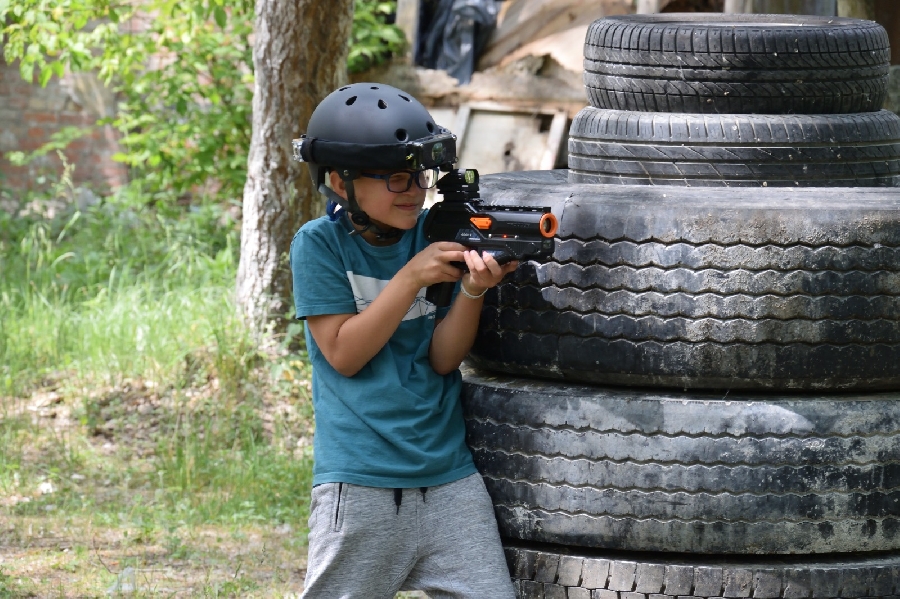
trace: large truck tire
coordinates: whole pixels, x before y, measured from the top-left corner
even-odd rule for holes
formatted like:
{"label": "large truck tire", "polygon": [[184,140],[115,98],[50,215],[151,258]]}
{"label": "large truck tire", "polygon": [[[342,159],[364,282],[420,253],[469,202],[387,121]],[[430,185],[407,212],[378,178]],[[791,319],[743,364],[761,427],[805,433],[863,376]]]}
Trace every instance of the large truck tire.
{"label": "large truck tire", "polygon": [[637,112],[584,107],[571,123],[568,143],[570,178],[572,182],[644,185],[787,187],[896,187],[900,182],[900,116],[890,111],[837,115],[704,115]]}
{"label": "large truck tire", "polygon": [[470,358],[477,367],[504,373],[585,383],[684,388],[802,390],[900,390],[900,190],[858,189],[708,189],[701,195],[684,187],[569,184],[565,171],[538,171],[483,176],[481,194],[488,204],[549,206],[560,221],[556,251],[546,263],[525,262],[507,281],[489,291]]}
{"label": "large truck tire", "polygon": [[900,394],[791,396],[638,391],[611,387],[580,386],[497,375],[469,368],[464,371],[463,401],[468,443],[494,503],[501,536],[515,540],[615,550],[723,555],[827,554],[900,550]]}
{"label": "large truck tire", "polygon": [[568,548],[544,547],[538,548],[509,544],[504,548],[518,599],[660,599],[753,598],[779,599],[798,598],[830,599],[835,598],[863,598],[896,599],[900,594],[900,554],[875,556],[846,556],[830,559],[782,561],[754,560],[699,559],[695,556],[659,555],[632,555],[610,552],[586,552]]}
{"label": "large truck tire", "polygon": [[611,16],[595,21],[587,31],[584,52],[584,81],[590,104],[594,107],[634,111],[699,113],[832,114],[878,111],[885,102],[890,62],[888,33],[877,22],[854,19],[803,15],[665,14]]}

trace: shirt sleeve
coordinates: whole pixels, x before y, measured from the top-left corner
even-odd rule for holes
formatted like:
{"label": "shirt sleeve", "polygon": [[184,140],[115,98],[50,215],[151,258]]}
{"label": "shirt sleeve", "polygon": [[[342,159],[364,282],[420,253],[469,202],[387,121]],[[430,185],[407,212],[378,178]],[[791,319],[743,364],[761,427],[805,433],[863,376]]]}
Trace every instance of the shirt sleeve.
{"label": "shirt sleeve", "polygon": [[296,317],[302,319],[311,316],[330,314],[356,314],[357,310],[354,296],[336,243],[329,243],[326,235],[312,227],[302,227],[292,241],[290,253],[290,264],[293,280],[293,289]]}

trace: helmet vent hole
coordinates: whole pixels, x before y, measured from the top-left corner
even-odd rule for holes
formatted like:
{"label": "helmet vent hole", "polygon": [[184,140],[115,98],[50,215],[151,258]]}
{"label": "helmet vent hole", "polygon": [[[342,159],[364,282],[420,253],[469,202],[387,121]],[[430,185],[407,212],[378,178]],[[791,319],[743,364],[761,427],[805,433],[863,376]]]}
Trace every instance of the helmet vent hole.
{"label": "helmet vent hole", "polygon": [[350,105],[354,104],[357,99],[357,96],[352,96],[346,101],[346,105],[350,106]]}
{"label": "helmet vent hole", "polygon": [[408,139],[408,134],[406,130],[401,128],[396,130],[395,134],[398,140],[401,141],[407,141]]}
{"label": "helmet vent hole", "polygon": [[402,99],[408,102],[412,102],[411,101],[407,96],[400,94],[398,94]]}
{"label": "helmet vent hole", "polygon": [[376,86],[372,86],[373,87],[369,87],[371,88],[369,89],[376,90],[380,88]]}
{"label": "helmet vent hole", "polygon": [[386,109],[387,107],[387,105],[383,100],[379,99],[378,103],[378,107],[381,109]]}
{"label": "helmet vent hole", "polygon": [[435,127],[433,123],[429,121],[426,124],[426,128],[428,129],[429,133],[434,133]]}
{"label": "helmet vent hole", "polygon": [[337,91],[344,91],[350,88],[348,87],[350,86],[345,86],[341,88]]}

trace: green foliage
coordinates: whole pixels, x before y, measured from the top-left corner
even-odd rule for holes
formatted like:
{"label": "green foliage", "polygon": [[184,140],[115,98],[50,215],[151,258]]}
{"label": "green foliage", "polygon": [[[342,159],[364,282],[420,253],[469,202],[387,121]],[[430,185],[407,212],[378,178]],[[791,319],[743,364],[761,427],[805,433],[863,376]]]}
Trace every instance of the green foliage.
{"label": "green foliage", "polygon": [[246,171],[246,153],[250,138],[252,90],[252,49],[250,43],[254,11],[250,0],[198,0],[191,2],[148,0],[140,3],[114,4],[106,0],[19,0],[13,4],[0,0],[0,22],[6,20],[4,53],[7,60],[19,59],[23,78],[46,84],[53,75],[61,75],[65,70],[97,72],[119,99],[116,116],[99,122],[112,124],[122,135],[120,141],[123,151],[114,157],[128,165],[136,185],[154,200],[174,199],[188,194],[211,193],[225,199],[240,199]]}
{"label": "green foliage", "polygon": [[[214,342],[217,329],[240,326],[232,299],[237,256],[237,225],[226,210],[214,203],[193,206],[189,211],[150,209],[143,198],[135,199],[124,193],[94,206],[51,219],[39,215],[24,217],[0,211],[0,355],[0,396],[26,386],[47,374],[65,369],[94,373],[102,379],[169,371],[193,347]],[[71,183],[65,178],[55,191],[62,195]]]}
{"label": "green foliage", "polygon": [[[0,36],[6,61],[19,60],[22,78],[46,85],[54,75],[60,76],[66,71],[95,71],[114,92],[119,101],[116,115],[97,124],[112,124],[121,134],[122,152],[114,157],[129,166],[133,185],[144,195],[156,201],[176,199],[188,195],[205,195],[231,201],[241,199],[251,134],[253,73],[251,42],[254,18],[252,0],[143,0],[131,3],[116,3],[106,0],[0,0]],[[387,22],[397,2],[357,0],[348,66],[352,73],[367,68],[402,50],[405,43],[401,30]],[[11,157],[20,163],[32,157],[18,153]],[[63,136],[54,142],[53,148],[60,147]]]}
{"label": "green foliage", "polygon": [[33,592],[24,589],[21,580],[17,581],[14,577],[4,572],[4,567],[0,566],[0,599],[8,599],[37,596]]}
{"label": "green foliage", "polygon": [[387,21],[396,11],[396,1],[370,0],[356,0],[355,9],[348,59],[348,70],[352,73],[360,72],[383,62],[393,54],[401,54],[405,49],[407,43],[402,30]]}
{"label": "green foliage", "polygon": [[148,30],[140,35],[122,36],[115,56],[142,56],[155,67],[125,71],[120,90],[126,98],[111,123],[124,134],[120,142],[124,151],[115,157],[128,165],[146,190],[152,193],[181,195],[193,192],[215,192],[223,199],[237,200],[241,197],[246,171],[246,156],[251,134],[252,107],[252,5],[245,0],[208,0],[204,2],[164,2],[152,8],[169,15],[169,19],[148,19]]}
{"label": "green foliage", "polygon": [[60,129],[52,134],[50,140],[38,149],[28,153],[20,151],[10,151],[7,156],[11,163],[18,166],[22,166],[31,162],[37,158],[42,157],[52,152],[62,152],[69,144],[86,135],[91,131],[87,128],[81,127],[68,126]]}

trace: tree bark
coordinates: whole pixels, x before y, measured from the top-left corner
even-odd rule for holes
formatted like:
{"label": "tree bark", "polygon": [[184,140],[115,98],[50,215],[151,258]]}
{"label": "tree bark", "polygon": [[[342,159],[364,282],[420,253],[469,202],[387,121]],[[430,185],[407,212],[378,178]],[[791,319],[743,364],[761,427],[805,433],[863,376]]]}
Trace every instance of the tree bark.
{"label": "tree bark", "polygon": [[288,258],[291,239],[301,224],[321,214],[324,204],[312,186],[307,167],[291,158],[291,140],[302,133],[316,105],[328,94],[347,81],[346,61],[353,16],[353,0],[257,0],[253,58],[255,75],[251,145],[249,150],[247,179],[244,190],[240,261],[237,275],[236,296],[240,310],[254,327],[261,328],[270,320],[283,316],[291,305],[292,286]]}

